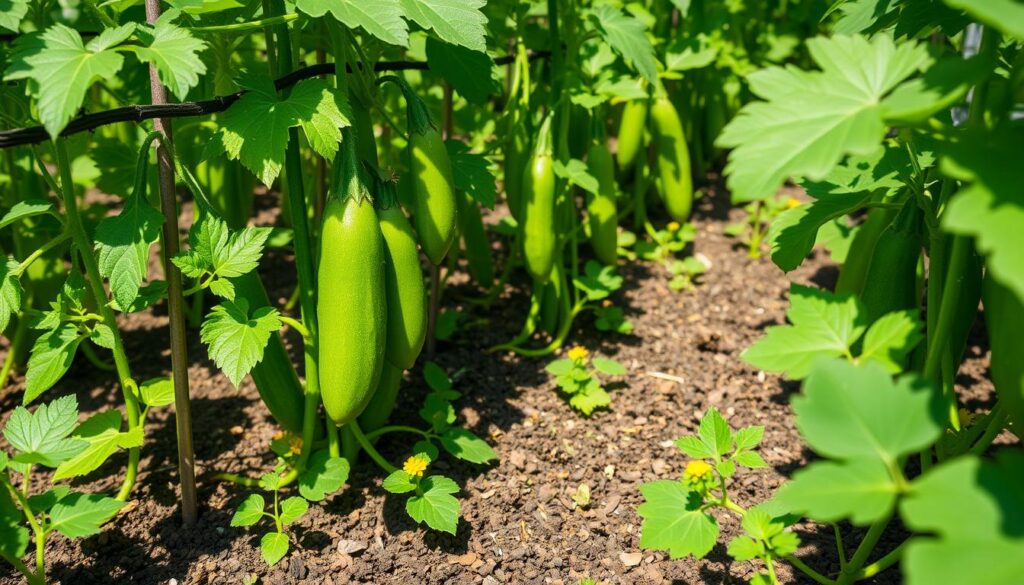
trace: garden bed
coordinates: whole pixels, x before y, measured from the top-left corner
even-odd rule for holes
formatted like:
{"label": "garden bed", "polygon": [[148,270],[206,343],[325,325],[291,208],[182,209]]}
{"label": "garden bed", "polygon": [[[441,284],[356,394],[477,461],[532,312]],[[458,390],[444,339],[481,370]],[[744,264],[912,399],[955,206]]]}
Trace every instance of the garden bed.
{"label": "garden bed", "polygon": [[[821,251],[788,277],[766,258],[755,260],[722,230],[743,211],[729,208],[727,195],[713,187],[695,210],[696,250],[713,263],[695,292],[672,293],[663,267],[638,261],[619,268],[626,282],[618,300],[636,327],[627,337],[598,333],[588,318],[579,319],[570,341],[622,362],[630,371],[612,386],[613,407],[582,419],[561,399],[545,366],[549,361],[486,353],[486,348],[514,336],[526,311],[526,294],[511,291],[490,312],[457,303],[459,294],[474,294],[455,277],[445,305],[464,309],[470,317],[450,342],[440,342],[435,360],[456,376],[455,386],[464,395],[455,405],[467,428],[490,441],[502,459],[490,468],[440,461],[437,470],[464,484],[463,515],[455,537],[419,528],[379,486],[383,475],[369,462],[355,468],[344,491],[315,506],[296,528],[296,547],[284,561],[269,569],[259,556],[258,534],[228,525],[233,511],[248,489],[211,480],[212,472],[256,473],[273,467],[267,446],[276,429],[248,377],[237,391],[205,357],[195,330],[190,333],[190,376],[201,511],[197,527],[183,531],[176,502],[177,467],[173,419],[165,408],[149,418],[140,479],[130,504],[101,534],[74,542],[55,537],[47,554],[51,577],[63,583],[243,583],[246,575],[258,575],[260,583],[577,583],[581,577],[613,583],[731,583],[750,576],[752,564],[732,562],[719,544],[705,560],[669,560],[665,554],[640,551],[639,484],[680,474],[686,458],[673,445],[674,438],[695,430],[701,414],[715,405],[734,426],[757,424],[767,427],[761,452],[770,467],[741,473],[733,497],[743,506],[767,499],[778,484],[811,457],[797,434],[788,400],[797,387],[742,363],[738,354],[760,336],[765,326],[783,322],[790,281],[831,287],[837,270]],[[153,312],[135,313],[123,322],[128,352],[140,379],[169,374],[165,310],[162,304]],[[51,395],[76,393],[85,413],[116,406],[120,401],[112,377],[80,359]],[[973,335],[959,381],[971,407],[989,404],[986,350]],[[831,527],[798,526],[805,545],[799,554],[823,574],[839,570],[834,550],[815,548],[818,531],[831,537]],[[282,300],[292,291],[290,258],[272,251],[264,261],[263,273],[277,279],[269,288]],[[395,417],[412,421],[426,390],[417,369],[409,374]],[[88,491],[114,491],[123,461],[118,457],[78,483]],[[24,380],[16,379],[0,400],[0,412],[10,413],[19,402]],[[587,509],[575,509],[572,497],[582,483],[590,487],[591,499]],[[406,456],[389,437],[378,446],[394,462]],[[738,520],[720,513],[724,534],[737,534]],[[899,583],[896,569],[867,582]],[[8,566],[0,584],[23,582]],[[266,200],[258,221],[270,222],[274,213]],[[783,582],[802,583],[784,566],[779,576]]]}

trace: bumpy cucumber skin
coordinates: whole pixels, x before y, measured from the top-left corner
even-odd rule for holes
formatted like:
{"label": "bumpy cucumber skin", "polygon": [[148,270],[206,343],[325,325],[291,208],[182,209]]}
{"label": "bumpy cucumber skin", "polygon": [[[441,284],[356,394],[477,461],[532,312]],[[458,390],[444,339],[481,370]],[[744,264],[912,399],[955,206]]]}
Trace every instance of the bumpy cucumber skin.
{"label": "bumpy cucumber skin", "polygon": [[867,217],[855,235],[848,252],[846,260],[840,269],[838,280],[834,288],[834,293],[859,295],[862,293],[867,273],[875,247],[881,234],[896,216],[898,210],[887,208],[876,208],[869,211]]}
{"label": "bumpy cucumber skin", "polygon": [[457,194],[459,198],[459,219],[464,247],[470,275],[477,284],[484,289],[489,289],[494,283],[494,270],[491,255],[490,243],[487,236],[479,206],[468,193],[461,192]]}
{"label": "bumpy cucumber skin", "polygon": [[991,352],[990,365],[990,374],[1000,400],[1004,404],[1012,423],[1010,427],[1018,437],[1022,437],[1024,429],[1024,345],[1020,341],[1021,331],[1024,331],[1024,305],[1013,290],[998,282],[988,272],[984,279],[982,296]]}
{"label": "bumpy cucumber skin", "polygon": [[365,433],[379,428],[387,422],[394,408],[403,377],[403,370],[385,361],[381,373],[377,387],[368,405],[358,417],[359,425]]}
{"label": "bumpy cucumber skin", "polygon": [[410,162],[414,196],[414,222],[421,246],[430,261],[435,265],[440,264],[449,250],[457,232],[457,202],[455,197],[451,163],[446,149],[439,133],[432,127],[421,133],[413,132],[410,138]]}
{"label": "bumpy cucumber skin", "polygon": [[[864,287],[861,297],[866,310],[867,322],[871,323],[889,312],[920,308],[920,300],[917,296],[917,267],[921,251],[921,240],[916,224],[917,213],[911,213],[912,219],[908,220],[898,217],[883,231],[874,247],[865,282],[870,284]],[[909,211],[918,210],[912,201],[913,208]]]}
{"label": "bumpy cucumber skin", "polygon": [[536,283],[545,284],[551,275],[556,248],[555,217],[556,186],[552,155],[543,154],[535,154],[529,165],[524,171],[523,239],[525,266]]}
{"label": "bumpy cucumber skin", "polygon": [[[263,401],[272,415],[285,430],[295,433],[302,433],[304,399],[302,386],[278,332],[273,332],[264,350],[263,357],[252,369],[250,373]],[[256,270],[231,280],[235,288],[236,298],[245,299],[252,310],[271,306],[268,296]]]}
{"label": "bumpy cucumber skin", "polygon": [[684,222],[689,219],[693,201],[693,186],[689,153],[679,114],[667,97],[656,98],[651,107],[650,115],[652,140],[657,159],[656,167],[661,186],[662,198],[668,213],[675,221]]}
{"label": "bumpy cucumber skin", "polygon": [[593,143],[589,149],[587,159],[590,172],[598,180],[599,186],[597,195],[590,195],[587,207],[590,232],[590,243],[596,257],[605,265],[615,265],[617,257],[617,194],[612,155],[604,143]]}
{"label": "bumpy cucumber skin", "polygon": [[376,388],[384,361],[387,329],[386,285],[386,252],[377,215],[370,200],[349,197],[344,200],[334,199],[326,206],[321,236],[321,251],[318,274],[319,368],[322,400],[327,414],[336,425],[343,425],[357,417],[367,406]]}
{"label": "bumpy cucumber skin", "polygon": [[620,171],[625,171],[633,167],[642,148],[644,129],[648,111],[648,105],[646,100],[633,100],[625,103],[621,118],[617,138],[617,150],[616,157]]}
{"label": "bumpy cucumber skin", "polygon": [[387,209],[378,211],[379,224],[385,247],[385,280],[387,307],[387,335],[385,358],[394,367],[405,369],[412,367],[422,349],[427,334],[427,297],[414,230],[399,206],[395,205]]}

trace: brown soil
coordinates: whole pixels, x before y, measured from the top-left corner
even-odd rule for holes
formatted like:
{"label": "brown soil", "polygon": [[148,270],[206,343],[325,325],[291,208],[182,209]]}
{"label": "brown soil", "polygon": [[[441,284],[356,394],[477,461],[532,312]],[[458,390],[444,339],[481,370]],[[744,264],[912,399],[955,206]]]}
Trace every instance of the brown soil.
{"label": "brown soil", "polygon": [[[273,569],[259,559],[257,531],[229,527],[232,511],[249,490],[209,480],[212,472],[256,473],[273,467],[267,446],[276,429],[248,378],[236,391],[206,358],[195,331],[190,335],[190,373],[201,504],[200,524],[191,530],[182,530],[176,500],[176,463],[174,419],[166,408],[150,416],[140,478],[130,507],[97,536],[73,542],[55,535],[47,553],[52,581],[72,585],[98,583],[242,583],[245,575],[256,574],[262,583],[480,583],[575,584],[582,576],[611,583],[741,583],[753,573],[752,564],[731,562],[720,543],[705,560],[669,560],[665,554],[639,551],[638,485],[646,481],[677,476],[686,460],[671,441],[694,430],[704,410],[717,406],[734,426],[760,424],[767,427],[762,452],[770,468],[739,475],[733,497],[744,506],[765,500],[784,479],[813,456],[799,439],[788,403],[796,386],[743,364],[737,357],[769,325],[783,322],[789,281],[829,286],[837,272],[821,251],[788,278],[765,258],[754,260],[722,231],[728,220],[741,216],[713,186],[698,207],[696,250],[714,263],[694,293],[671,293],[663,267],[640,262],[621,267],[627,285],[618,298],[635,324],[635,334],[624,338],[597,332],[588,317],[581,317],[570,340],[623,362],[631,372],[614,387],[612,408],[588,419],[577,416],[559,396],[544,367],[548,361],[486,354],[485,349],[516,334],[528,302],[521,289],[510,290],[492,312],[461,306],[472,317],[450,343],[440,343],[436,360],[452,372],[462,369],[455,386],[465,394],[457,404],[462,423],[495,445],[501,462],[486,468],[442,460],[436,470],[460,481],[463,514],[456,537],[418,528],[405,514],[403,500],[386,495],[379,486],[383,475],[371,463],[360,463],[342,492],[317,505],[295,528],[293,552]],[[169,373],[165,308],[123,320],[129,355],[140,380]],[[108,408],[121,402],[112,377],[80,359],[49,397],[75,392],[85,412]],[[800,525],[805,561],[826,575],[839,569],[828,526]],[[974,407],[985,407],[990,393],[985,348],[972,341],[960,380]],[[271,251],[262,270],[282,303],[291,291],[289,257]],[[397,420],[417,424],[416,413],[426,389],[414,370],[400,399]],[[109,492],[118,484],[123,455],[77,484],[78,489]],[[384,454],[396,462],[408,455],[406,437],[390,435],[379,444]],[[13,391],[0,398],[3,421],[20,401],[21,379],[16,377]],[[571,496],[581,484],[588,484],[593,498],[586,511],[574,510]],[[738,533],[738,520],[726,514],[718,515],[726,537]],[[808,582],[781,565],[779,578],[788,583]],[[260,220],[273,221],[273,202],[263,197]],[[896,569],[878,576],[874,583],[899,583]],[[0,572],[1,585],[21,582],[4,567]],[[844,538],[852,543],[861,531],[846,527]],[[448,303],[461,294],[470,289],[454,285]]]}

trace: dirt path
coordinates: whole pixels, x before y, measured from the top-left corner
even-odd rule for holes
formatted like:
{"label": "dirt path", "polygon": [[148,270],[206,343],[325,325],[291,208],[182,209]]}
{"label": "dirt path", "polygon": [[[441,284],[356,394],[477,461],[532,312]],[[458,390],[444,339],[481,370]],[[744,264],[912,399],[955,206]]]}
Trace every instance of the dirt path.
{"label": "dirt path", "polygon": [[[671,293],[662,267],[637,262],[621,269],[627,285],[618,298],[635,324],[635,334],[625,338],[597,333],[588,317],[581,318],[571,340],[626,364],[630,374],[612,391],[613,407],[588,419],[578,417],[558,395],[544,368],[547,361],[485,355],[484,348],[512,337],[526,311],[526,296],[516,291],[491,314],[470,311],[474,325],[440,346],[437,360],[451,372],[466,367],[455,386],[465,394],[456,406],[465,425],[492,442],[502,459],[489,469],[441,461],[437,470],[464,482],[462,519],[456,537],[423,531],[408,519],[399,500],[385,497],[379,471],[366,462],[354,471],[344,492],[318,505],[297,525],[297,550],[271,570],[259,559],[257,534],[228,526],[233,507],[248,493],[243,488],[210,482],[205,476],[214,471],[246,472],[271,468],[266,448],[275,429],[248,378],[238,391],[204,359],[195,331],[190,341],[195,361],[190,369],[202,512],[199,526],[190,533],[181,532],[175,502],[174,426],[166,411],[155,414],[148,425],[142,472],[131,509],[112,522],[102,534],[74,543],[55,536],[48,556],[52,578],[66,584],[115,583],[241,583],[245,574],[258,574],[261,583],[453,583],[561,583],[575,585],[582,576],[612,583],[740,583],[752,573],[750,563],[732,563],[719,544],[706,561],[670,560],[662,553],[639,553],[638,484],[679,474],[686,460],[671,442],[681,434],[694,431],[703,410],[716,405],[734,426],[762,423],[766,428],[762,452],[770,468],[740,474],[734,498],[744,506],[759,502],[808,457],[794,427],[787,397],[797,388],[740,363],[738,356],[768,325],[783,321],[789,280],[830,285],[836,272],[821,252],[788,278],[766,259],[752,260],[722,233],[729,212],[724,195],[703,199],[697,213],[697,249],[714,263],[695,293]],[[134,315],[125,328],[128,350],[140,379],[167,374],[166,323],[160,307],[155,314]],[[80,359],[62,383],[46,397],[76,391],[85,411],[118,403],[111,379]],[[983,350],[972,344],[961,381],[980,402],[990,393]],[[831,528],[800,526],[808,562],[824,574],[839,569],[834,551],[817,552],[818,534],[831,534]],[[414,422],[425,387],[413,371],[399,405],[399,419]],[[271,288],[282,297],[290,293],[288,259],[272,253],[264,272],[280,279]],[[121,459],[83,480],[82,489],[111,490]],[[574,510],[571,495],[585,482],[593,497],[587,511]],[[398,438],[381,442],[383,453],[398,462],[406,455]],[[0,412],[9,413],[20,400],[20,392],[0,398]],[[736,534],[738,521],[724,514],[718,516],[725,535]],[[898,583],[898,574],[883,574],[875,583]],[[20,582],[11,573],[0,573],[0,585]],[[785,582],[799,583],[783,566],[780,576]],[[682,383],[655,377],[654,372],[681,378]],[[338,553],[339,543],[360,552]]]}

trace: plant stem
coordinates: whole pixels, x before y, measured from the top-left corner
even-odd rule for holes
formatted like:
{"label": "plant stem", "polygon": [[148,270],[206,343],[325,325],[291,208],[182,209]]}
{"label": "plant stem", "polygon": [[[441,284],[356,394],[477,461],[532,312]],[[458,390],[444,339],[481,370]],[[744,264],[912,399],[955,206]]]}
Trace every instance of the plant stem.
{"label": "plant stem", "polygon": [[379,428],[365,434],[366,438],[371,441],[385,434],[395,432],[402,432],[421,435],[426,438],[430,438],[432,435],[428,432],[414,427],[401,425],[392,425]]}
{"label": "plant stem", "polygon": [[901,559],[908,541],[904,541],[895,549],[878,560],[862,568],[857,575],[856,580],[861,580],[873,577],[891,566]]}
{"label": "plant stem", "polygon": [[214,481],[225,481],[248,487],[259,487],[259,479],[247,477],[241,475],[230,473],[218,473],[213,476]]}
{"label": "plant stem", "polygon": [[[67,224],[86,272],[87,280],[91,288],[104,322],[111,329],[113,341],[113,355],[125,403],[127,423],[129,431],[138,427],[140,420],[140,408],[136,392],[137,386],[132,376],[119,329],[112,309],[107,305],[108,299],[92,246],[81,219],[72,181],[70,164],[64,139],[57,139],[55,143],[57,162],[60,178],[61,193],[67,216]],[[127,499],[133,487],[137,475],[140,452],[139,447],[131,447],[128,453],[128,462],[124,479],[116,497],[123,502]]]}
{"label": "plant stem", "polygon": [[34,251],[21,262],[15,272],[15,276],[19,277],[41,256],[50,250],[62,244],[71,238],[71,234],[66,231],[55,238],[49,241],[39,248]]}
{"label": "plant stem", "polygon": [[838,523],[833,525],[837,551],[841,569],[845,569],[847,562],[846,553],[841,532]]}
{"label": "plant stem", "polygon": [[352,419],[346,426],[362,448],[371,458],[376,464],[389,474],[399,470],[398,468],[390,464],[374,447],[361,430],[356,419]]}
{"label": "plant stem", "polygon": [[341,455],[340,443],[339,439],[338,428],[332,421],[328,421],[326,427],[326,432],[328,443],[328,449],[330,457],[340,457]]}
{"label": "plant stem", "polygon": [[307,338],[311,336],[309,330],[299,321],[291,317],[283,315],[279,315],[280,321],[288,325],[300,333],[303,338]]}
{"label": "plant stem", "polygon": [[[0,482],[17,500],[32,531],[36,547],[36,571],[34,575],[35,581],[33,581],[33,575],[23,563],[24,570],[23,572],[31,583],[45,583],[45,543],[47,532],[36,519],[28,500],[27,489],[23,493],[15,488],[10,482],[6,474],[0,474]],[[23,481],[25,486],[29,485],[31,466],[26,472]]]}
{"label": "plant stem", "polygon": [[300,12],[273,16],[257,20],[240,23],[221,25],[197,27],[188,27],[191,32],[200,34],[215,33],[243,33],[261,29],[271,26],[284,24],[303,18]]}
{"label": "plant stem", "polygon": [[858,579],[857,575],[875,547],[879,539],[884,532],[892,518],[892,513],[872,524],[844,570],[840,574],[836,581],[837,585],[846,585],[852,583]]}
{"label": "plant stem", "polygon": [[1008,416],[1008,414],[1003,407],[1003,402],[997,402],[991,413],[984,433],[970,449],[970,453],[978,456],[982,455],[1000,433],[1003,429]]}
{"label": "plant stem", "polygon": [[[168,120],[158,118],[154,120],[154,129],[164,135],[157,143],[158,182],[162,214],[164,214],[162,256],[168,289],[168,311],[170,338],[172,380],[174,388],[179,478],[183,524],[187,527],[194,525],[197,519],[197,490],[195,480],[195,457],[193,445],[191,408],[188,375],[188,354],[185,327],[185,307],[181,272],[170,260],[178,254],[180,245],[173,156],[172,151],[172,127]],[[152,105],[167,104],[167,91],[160,79],[158,67],[152,63],[149,67]],[[160,0],[146,0],[145,4],[147,23],[155,24],[160,15]]]}
{"label": "plant stem", "polygon": [[794,567],[816,582],[822,585],[835,585],[837,581],[828,578],[811,568],[797,557],[793,555],[782,557]]}

